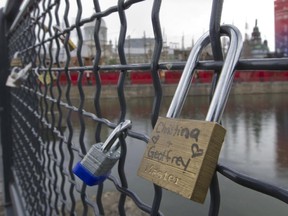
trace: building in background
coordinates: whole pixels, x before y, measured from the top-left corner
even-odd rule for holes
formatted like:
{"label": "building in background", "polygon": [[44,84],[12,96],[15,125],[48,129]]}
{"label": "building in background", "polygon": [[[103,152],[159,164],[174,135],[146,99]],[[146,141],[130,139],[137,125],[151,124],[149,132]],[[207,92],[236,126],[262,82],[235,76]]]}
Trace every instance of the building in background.
{"label": "building in background", "polygon": [[[94,37],[95,25],[95,21],[91,22],[84,24],[82,31],[83,33],[83,48],[82,46],[83,51],[82,55],[89,57],[94,56],[96,55],[96,51]],[[102,51],[106,52],[105,51],[105,45],[107,45],[107,29],[105,21],[102,18],[99,32],[99,40]]]}
{"label": "building in background", "polygon": [[154,46],[154,42],[155,44],[154,38],[146,38],[144,33],[144,35],[143,38],[131,38],[129,35],[125,41],[124,48],[124,49],[126,56],[127,61],[130,63],[146,63],[152,61],[150,60],[153,52]]}
{"label": "building in background", "polygon": [[[94,34],[95,24],[96,20],[85,24],[81,29],[83,41],[81,48],[81,53],[82,61],[84,65],[92,65],[97,52],[97,49],[95,45]],[[105,21],[102,18],[100,27],[98,37],[99,35],[99,41],[101,49],[101,53],[100,64],[109,64],[113,55],[112,50],[112,42],[107,40],[107,29]],[[70,51],[70,59],[71,57],[70,64],[71,66],[75,66],[79,65],[77,54],[77,47],[75,49]],[[62,43],[59,52],[59,57],[58,57],[60,64],[64,64],[67,60],[67,56],[66,52]],[[77,46],[78,46],[77,39],[78,41],[78,36],[76,30],[73,30],[70,36],[70,40]],[[54,64],[57,51],[57,47],[53,47],[53,59]],[[65,27],[63,24],[63,30]]]}
{"label": "building in background", "polygon": [[[124,49],[126,56],[127,62],[130,63],[150,63],[152,58],[153,53],[155,44],[155,39],[153,38],[146,38],[145,33],[144,31],[144,34],[142,38],[131,38],[129,35],[125,41]],[[165,41],[164,40],[163,44],[161,56],[161,61],[168,62],[166,61],[174,60],[174,49],[173,49],[169,46],[167,46]]]}
{"label": "building in background", "polygon": [[241,56],[241,58],[267,58],[269,55],[269,49],[267,40],[262,41],[261,35],[256,19],[255,24],[250,38],[246,32],[245,37],[243,44],[243,48]]}
{"label": "building in background", "polygon": [[288,56],[288,0],[276,0],[274,1],[275,15],[275,51],[278,55],[286,57]]}
{"label": "building in background", "polygon": [[[155,39],[146,36],[144,31],[143,37],[137,38],[132,38],[128,35],[125,40],[124,47],[124,51],[127,63],[132,64],[150,63],[153,55],[155,44]],[[241,58],[266,58],[280,56],[269,52],[269,49],[267,40],[262,41],[261,34],[256,20],[251,34],[248,34],[248,24],[246,24],[246,31]],[[103,65],[120,64],[120,60],[118,54],[118,45],[116,41],[114,46],[110,40],[108,43],[108,30],[104,20],[102,19],[98,35],[101,48],[100,64]],[[83,24],[82,31],[83,43],[81,49],[81,54],[83,65],[92,65],[95,57],[98,51],[95,45],[94,35],[95,29],[95,21]],[[193,39],[192,42],[191,47],[186,48],[184,45],[184,35],[182,38],[182,45],[180,48],[176,42],[168,44],[164,39],[160,59],[161,62],[180,62],[187,61],[190,52],[194,45]],[[200,60],[214,60],[210,43],[201,53]],[[70,65],[75,66],[79,65],[78,59],[76,54],[78,49],[76,49],[70,52],[71,60]],[[226,36],[221,38],[222,46],[222,51],[225,56],[229,46],[229,40]],[[59,59],[61,63],[65,63],[67,56],[63,45],[60,50]],[[77,38],[72,38],[76,43]],[[287,35],[283,38],[287,40]],[[287,47],[287,42],[283,42]],[[283,29],[287,30],[287,26]],[[56,49],[55,49],[54,53],[56,53]]]}
{"label": "building in background", "polygon": [[[83,27],[82,31],[83,35],[83,43],[82,50],[81,54],[86,64],[91,65],[93,61],[97,51],[95,44],[94,36],[95,26],[95,21],[92,22],[86,23]],[[98,35],[101,49],[101,64],[108,64],[109,61],[112,55],[112,44],[111,40],[108,44],[107,33],[107,29],[105,21],[102,18]]]}

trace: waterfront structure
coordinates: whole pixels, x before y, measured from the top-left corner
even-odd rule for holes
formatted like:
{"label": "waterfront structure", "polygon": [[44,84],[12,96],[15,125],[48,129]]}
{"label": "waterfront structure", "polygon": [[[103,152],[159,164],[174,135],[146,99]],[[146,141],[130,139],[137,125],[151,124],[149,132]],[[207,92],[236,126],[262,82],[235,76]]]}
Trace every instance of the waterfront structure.
{"label": "waterfront structure", "polygon": [[260,33],[258,25],[257,20],[255,21],[255,25],[254,27],[250,39],[247,33],[245,35],[245,39],[243,43],[243,48],[241,58],[267,58],[269,53],[268,41],[266,40],[265,39],[262,43],[261,33]]}
{"label": "waterfront structure", "polygon": [[145,63],[150,62],[151,57],[152,55],[155,42],[153,38],[146,38],[144,33],[144,35],[143,38],[131,38],[129,35],[125,41],[124,50],[126,54],[126,57],[129,63]]}
{"label": "waterfront structure", "polygon": [[288,56],[288,0],[276,0],[274,1],[275,19],[275,50],[278,55],[286,57]]}
{"label": "waterfront structure", "polygon": [[[92,22],[90,22],[85,24],[82,29],[83,35],[83,41],[82,50],[81,54],[86,64],[94,64],[92,63],[96,54],[97,50],[95,46],[94,34],[95,30],[95,23],[96,21]],[[101,63],[106,64],[107,64],[112,57],[112,44],[111,40],[108,44],[107,33],[107,29],[108,31],[105,21],[101,18],[101,23],[98,35],[101,49]]]}
{"label": "waterfront structure", "polygon": [[[128,63],[146,63],[151,62],[151,59],[153,54],[155,43],[155,39],[153,38],[147,38],[144,31],[144,34],[142,38],[131,38],[129,35],[125,41],[124,49]],[[165,62],[176,59],[174,57],[174,51],[176,51],[169,46],[167,46],[165,40],[163,43],[163,47],[161,55],[161,61],[165,61]]]}
{"label": "waterfront structure", "polygon": [[[93,61],[97,51],[95,44],[94,35],[95,25],[95,21],[90,23],[86,23],[81,29],[82,32],[83,42],[81,49],[81,55],[84,65],[93,65]],[[107,29],[105,21],[102,18],[98,36],[102,53],[101,56],[101,64],[106,64],[112,57],[112,42],[107,40]],[[77,48],[75,49],[70,51],[70,55],[71,59],[70,64],[73,66],[79,65],[78,59],[77,56]],[[64,63],[67,59],[66,52],[63,45],[60,47],[59,54],[59,61],[60,63]],[[76,32],[72,32],[73,34],[74,35],[70,35],[70,39],[77,45],[77,36]],[[54,59],[57,51],[57,47],[53,47],[53,57]],[[53,61],[55,64],[55,59]]]}
{"label": "waterfront structure", "polygon": [[[84,25],[82,30],[83,34],[83,44],[82,48],[83,52],[83,55],[87,57],[95,56],[96,55],[96,51],[94,38],[95,26],[95,22],[96,21],[87,23]],[[102,18],[99,33],[99,40],[101,47],[105,48],[106,43],[107,45],[107,29],[105,21]],[[105,49],[104,50],[104,56],[105,54]]]}
{"label": "waterfront structure", "polygon": [[[128,35],[124,44],[124,50],[127,63],[131,64],[136,63],[150,63],[153,53],[156,39],[147,37],[144,31],[143,37],[137,38],[132,38]],[[256,19],[256,22],[250,37],[246,32],[241,58],[264,58],[271,57],[271,52],[270,54],[267,39],[262,42],[261,33]],[[119,60],[117,57],[117,41],[113,47],[111,40],[109,43],[107,38],[108,34],[108,29],[104,20],[102,18],[100,29],[98,34],[102,53],[101,54],[100,64],[120,64]],[[97,50],[95,46],[94,34],[95,28],[95,20],[94,22],[86,23],[82,28],[83,43],[81,51],[81,54],[84,65],[93,65],[93,63]],[[192,47],[186,48],[185,47],[182,39],[182,47],[174,46],[171,42],[168,46],[166,41],[163,41],[163,46],[160,61],[165,62],[175,62],[186,61],[194,44],[192,41]],[[200,57],[200,60],[212,60],[213,58],[211,47],[209,44],[203,51]],[[229,46],[229,40],[223,36],[222,41],[222,50],[225,56],[227,49]],[[76,54],[76,49],[70,53],[71,57],[71,64],[75,66],[78,65],[78,60]],[[66,53],[63,47],[60,51],[60,62],[66,62]],[[288,0],[284,1],[288,2]]]}

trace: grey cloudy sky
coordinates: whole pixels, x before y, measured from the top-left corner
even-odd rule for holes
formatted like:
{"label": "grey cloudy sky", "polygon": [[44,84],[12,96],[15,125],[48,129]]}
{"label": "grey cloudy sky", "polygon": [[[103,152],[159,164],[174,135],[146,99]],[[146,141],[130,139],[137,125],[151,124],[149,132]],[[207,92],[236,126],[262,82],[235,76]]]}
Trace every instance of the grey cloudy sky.
{"label": "grey cloudy sky", "polygon": [[[192,39],[197,40],[204,32],[208,30],[212,0],[162,0],[160,15],[161,26],[165,33],[167,39],[167,43],[174,42],[178,43],[181,47],[181,39],[184,34],[186,48],[191,45]],[[227,24],[233,24],[239,28],[242,33],[243,37],[246,31],[250,36],[255,24],[255,20],[258,19],[258,26],[261,32],[262,40],[267,39],[271,51],[274,51],[274,0],[224,0],[223,12],[221,22]],[[145,30],[146,37],[153,36],[153,32],[151,22],[151,11],[153,0],[147,0],[131,6],[126,12],[128,24],[127,36],[136,37],[143,37],[143,33]],[[108,39],[113,41],[117,40],[119,31],[119,19],[117,13],[105,18],[108,29]],[[89,17],[94,11],[92,0],[83,0],[83,12],[82,17]],[[117,4],[117,0],[100,0],[101,11]],[[71,6],[70,17],[76,17],[77,9],[76,0],[71,0],[70,2]],[[0,0],[0,7],[4,5],[6,1],[4,0]],[[248,22],[248,31],[245,30],[245,23]]]}
{"label": "grey cloudy sky", "polygon": [[[168,42],[178,42],[181,46],[181,41],[182,35],[184,35],[185,41],[185,46],[190,46],[193,38],[198,39],[204,32],[208,30],[212,0],[162,0],[160,15],[162,29],[164,29]],[[221,22],[223,23],[236,25],[242,33],[244,39],[245,29],[245,23],[248,22],[248,32],[250,36],[257,18],[258,20],[258,26],[261,32],[263,40],[267,38],[270,50],[274,50],[274,0],[224,0],[223,12]],[[127,16],[128,26],[127,35],[131,35],[133,37],[142,37],[144,29],[147,36],[152,36],[153,32],[150,19],[151,20],[150,16],[153,0],[147,0],[132,6],[127,11]],[[112,39],[117,38],[119,21],[117,14],[105,19],[108,27],[108,33]],[[100,2],[102,10],[116,4],[118,0],[104,0]],[[87,8],[87,14],[94,9],[86,3],[83,8]]]}

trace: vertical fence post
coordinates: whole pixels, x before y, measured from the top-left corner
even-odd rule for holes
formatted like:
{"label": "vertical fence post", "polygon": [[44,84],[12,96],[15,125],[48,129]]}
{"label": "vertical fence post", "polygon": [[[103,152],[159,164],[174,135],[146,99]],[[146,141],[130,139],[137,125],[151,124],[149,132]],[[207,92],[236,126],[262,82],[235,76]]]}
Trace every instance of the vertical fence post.
{"label": "vertical fence post", "polygon": [[[223,6],[224,0],[213,0],[212,5],[212,7],[210,17],[209,31],[212,51],[213,55],[215,61],[222,61],[223,59],[223,55],[221,47],[220,34],[220,25]],[[210,205],[209,214],[210,216],[219,214],[220,202],[221,201],[219,184],[218,179],[217,172],[215,172],[211,182],[210,191],[211,198]],[[221,72],[220,70],[215,70],[214,72],[211,89],[210,92],[210,98],[209,100],[211,101]]]}
{"label": "vertical fence post", "polygon": [[12,161],[11,152],[12,154],[11,130],[10,111],[9,107],[10,105],[9,89],[5,85],[6,80],[8,75],[9,64],[8,53],[7,39],[5,35],[6,31],[7,24],[5,20],[5,16],[3,10],[4,9],[0,9],[0,110],[1,108],[0,115],[0,125],[1,149],[2,153],[1,162],[3,166],[3,169],[1,174],[3,179],[4,205],[6,206],[11,205],[11,199],[9,191],[9,183],[11,182],[12,178],[11,165]]}
{"label": "vertical fence post", "polygon": [[9,74],[9,59],[8,52],[9,54],[8,44],[8,40],[7,33],[19,10],[22,1],[16,0],[11,1],[7,2],[5,8],[0,8],[0,147],[0,151],[3,155],[0,155],[0,164],[2,163],[3,170],[1,174],[3,179],[3,185],[0,185],[3,187],[4,199],[3,201],[5,206],[11,206],[12,202],[10,193],[9,186],[13,179],[11,165],[12,167],[12,137],[10,97],[10,88],[6,87],[5,83]]}

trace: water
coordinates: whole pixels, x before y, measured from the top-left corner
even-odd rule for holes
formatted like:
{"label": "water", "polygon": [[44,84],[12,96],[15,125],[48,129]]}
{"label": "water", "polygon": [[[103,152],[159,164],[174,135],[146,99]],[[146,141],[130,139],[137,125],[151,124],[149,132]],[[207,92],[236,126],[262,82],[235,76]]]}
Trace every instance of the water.
{"label": "water", "polygon": [[[240,172],[255,178],[262,179],[267,182],[278,185],[288,190],[288,141],[288,94],[272,94],[268,95],[231,95],[224,113],[222,122],[227,131],[226,137],[221,152],[219,161]],[[219,174],[221,194],[221,204],[220,215],[286,215],[288,214],[288,206],[282,202],[275,199],[251,190],[247,189],[232,182]],[[153,187],[151,183],[137,176],[137,171],[145,149],[146,143],[128,137],[126,140],[128,147],[128,152],[125,169],[127,176],[129,188],[136,192],[142,200],[151,205],[153,198]],[[178,195],[168,191],[164,191],[161,207],[161,211],[166,215],[207,215],[209,206],[209,193],[204,204],[198,204],[183,198]],[[152,130],[150,120],[153,98],[127,99],[127,118],[133,121],[133,130],[149,135]],[[204,119],[208,108],[207,97],[189,97],[183,108],[181,117],[185,118]],[[119,105],[117,100],[113,99],[104,99],[101,104],[104,117],[116,122],[119,115]],[[86,128],[84,141],[87,146],[94,144],[94,136],[96,123],[86,119]],[[74,132],[73,141],[77,144],[79,135],[78,116],[73,114],[72,119],[75,128]],[[172,98],[164,98],[161,110],[161,116],[165,116]],[[87,100],[85,103],[85,110],[93,112],[93,101]],[[105,186],[105,190],[113,190],[113,185],[108,182]],[[103,138],[107,135],[108,129],[104,128]],[[114,169],[113,174],[117,175],[116,169]],[[95,193],[94,189],[91,190]]]}

